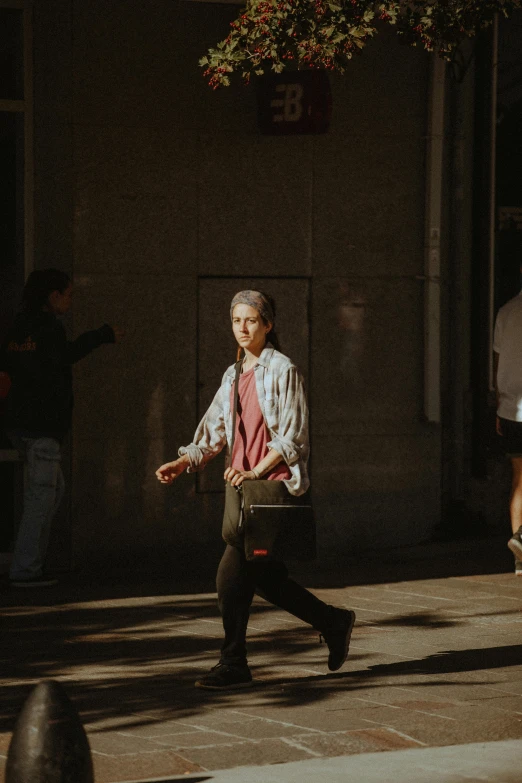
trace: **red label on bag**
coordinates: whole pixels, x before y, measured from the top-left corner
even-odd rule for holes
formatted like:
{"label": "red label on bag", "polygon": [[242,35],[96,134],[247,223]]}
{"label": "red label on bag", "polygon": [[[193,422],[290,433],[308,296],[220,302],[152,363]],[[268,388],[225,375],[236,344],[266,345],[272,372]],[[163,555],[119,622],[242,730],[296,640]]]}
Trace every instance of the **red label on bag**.
{"label": "red label on bag", "polygon": [[267,556],[268,554],[268,550],[264,549],[254,549],[253,551],[253,555],[256,556]]}

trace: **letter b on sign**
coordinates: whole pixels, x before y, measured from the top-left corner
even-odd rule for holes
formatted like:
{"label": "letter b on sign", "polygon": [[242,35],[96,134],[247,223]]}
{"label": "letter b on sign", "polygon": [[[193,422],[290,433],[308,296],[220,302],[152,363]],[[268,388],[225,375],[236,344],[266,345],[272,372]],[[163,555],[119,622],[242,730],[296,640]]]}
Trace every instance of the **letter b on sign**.
{"label": "letter b on sign", "polygon": [[260,129],[264,134],[279,135],[325,133],[328,129],[332,108],[331,93],[328,75],[320,71],[305,71],[288,74],[272,74],[261,77],[257,82],[258,117]]}
{"label": "letter b on sign", "polygon": [[303,112],[302,100],[304,91],[302,85],[297,83],[287,84],[284,83],[276,85],[275,90],[277,94],[282,94],[282,98],[276,98],[271,101],[271,107],[274,109],[283,108],[273,115],[273,122],[297,122],[301,119]]}

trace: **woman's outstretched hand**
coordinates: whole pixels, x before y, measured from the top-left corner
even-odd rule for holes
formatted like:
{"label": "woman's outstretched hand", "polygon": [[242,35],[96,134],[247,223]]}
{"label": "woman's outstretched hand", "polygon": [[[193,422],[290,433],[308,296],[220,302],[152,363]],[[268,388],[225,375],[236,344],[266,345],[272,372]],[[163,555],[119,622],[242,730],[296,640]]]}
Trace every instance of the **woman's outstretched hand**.
{"label": "woman's outstretched hand", "polygon": [[166,463],[158,468],[155,474],[159,481],[164,484],[171,484],[180,474],[184,472],[187,466],[187,461],[185,457],[181,457],[174,461]]}
{"label": "woman's outstretched hand", "polygon": [[125,332],[121,327],[115,326],[110,327],[112,328],[114,335],[114,341],[115,343],[119,343],[124,339],[125,335]]}
{"label": "woman's outstretched hand", "polygon": [[225,471],[224,476],[225,480],[229,482],[233,486],[240,486],[244,480],[254,480],[257,478],[253,471],[241,471],[236,469],[232,467],[228,467]]}

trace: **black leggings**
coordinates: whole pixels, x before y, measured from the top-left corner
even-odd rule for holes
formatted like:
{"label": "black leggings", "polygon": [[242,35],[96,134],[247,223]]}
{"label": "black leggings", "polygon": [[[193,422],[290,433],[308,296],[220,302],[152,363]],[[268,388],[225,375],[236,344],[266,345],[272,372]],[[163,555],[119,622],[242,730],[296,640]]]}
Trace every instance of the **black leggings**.
{"label": "black leggings", "polygon": [[245,665],[247,660],[246,651],[246,632],[251,604],[255,593],[266,600],[289,612],[321,632],[327,623],[329,606],[290,578],[286,567],[283,562],[263,561],[247,561],[242,549],[227,545],[219,566],[216,578],[219,608],[222,615],[225,637],[221,652],[220,662],[232,665]]}

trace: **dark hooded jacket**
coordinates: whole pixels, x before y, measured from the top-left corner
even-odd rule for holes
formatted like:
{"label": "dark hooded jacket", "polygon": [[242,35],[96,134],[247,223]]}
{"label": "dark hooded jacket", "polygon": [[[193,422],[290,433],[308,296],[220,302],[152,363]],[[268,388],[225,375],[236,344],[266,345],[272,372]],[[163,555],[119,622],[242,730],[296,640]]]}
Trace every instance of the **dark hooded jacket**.
{"label": "dark hooded jacket", "polygon": [[62,440],[70,427],[73,407],[72,374],[72,365],[102,344],[114,342],[114,332],[110,326],[105,325],[96,330],[86,332],[73,341],[68,341],[64,327],[54,314],[46,311],[41,311],[34,313],[20,312],[0,349],[0,370],[8,373],[11,383],[6,402],[4,421],[4,429],[8,432],[12,430],[28,436],[47,436]]}

